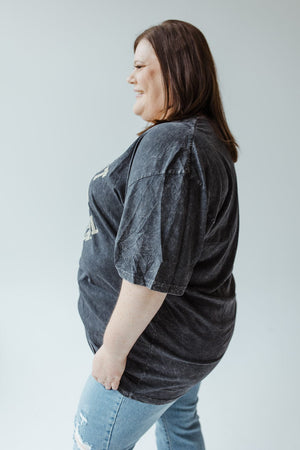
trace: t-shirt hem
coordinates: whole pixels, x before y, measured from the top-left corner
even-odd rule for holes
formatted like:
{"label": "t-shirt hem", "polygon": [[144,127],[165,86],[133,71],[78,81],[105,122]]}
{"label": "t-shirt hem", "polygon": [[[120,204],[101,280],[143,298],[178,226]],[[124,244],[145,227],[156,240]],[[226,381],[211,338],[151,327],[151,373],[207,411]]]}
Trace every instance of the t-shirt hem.
{"label": "t-shirt hem", "polygon": [[138,284],[147,287],[152,290],[155,290],[160,292],[167,293],[174,295],[181,296],[184,294],[186,286],[174,285],[164,283],[156,282],[155,280],[151,280],[137,276],[137,275],[119,268],[120,267],[116,267],[118,272],[121,277],[134,284]]}
{"label": "t-shirt hem", "polygon": [[124,396],[143,403],[148,403],[157,405],[161,405],[171,403],[175,401],[176,399],[180,397],[179,393],[174,399],[168,400],[159,399],[155,398],[151,398],[143,395],[133,393],[119,387],[118,390]]}

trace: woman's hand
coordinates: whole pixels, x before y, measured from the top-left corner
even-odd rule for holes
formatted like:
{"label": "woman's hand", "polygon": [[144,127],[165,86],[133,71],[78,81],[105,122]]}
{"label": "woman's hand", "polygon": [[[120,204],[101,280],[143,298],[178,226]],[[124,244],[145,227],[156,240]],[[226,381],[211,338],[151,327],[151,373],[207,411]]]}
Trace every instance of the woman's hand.
{"label": "woman's hand", "polygon": [[107,389],[117,390],[126,365],[127,357],[117,355],[110,353],[103,344],[98,350],[94,356],[92,367],[92,376]]}

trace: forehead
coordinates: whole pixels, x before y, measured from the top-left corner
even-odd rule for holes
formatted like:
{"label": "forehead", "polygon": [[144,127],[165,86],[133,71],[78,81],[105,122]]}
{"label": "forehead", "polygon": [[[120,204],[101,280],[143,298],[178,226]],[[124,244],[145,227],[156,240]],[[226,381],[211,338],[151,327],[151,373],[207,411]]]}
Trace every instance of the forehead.
{"label": "forehead", "polygon": [[140,61],[153,61],[157,59],[156,55],[152,46],[148,40],[144,39],[142,39],[137,46],[134,54],[135,58],[135,62]]}

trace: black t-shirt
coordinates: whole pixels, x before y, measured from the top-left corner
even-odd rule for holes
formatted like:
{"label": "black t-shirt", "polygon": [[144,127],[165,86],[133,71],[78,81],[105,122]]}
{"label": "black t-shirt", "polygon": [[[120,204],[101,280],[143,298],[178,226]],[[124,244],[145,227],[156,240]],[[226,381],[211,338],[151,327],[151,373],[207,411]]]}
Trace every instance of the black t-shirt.
{"label": "black t-shirt", "polygon": [[236,315],[236,301],[235,282],[232,272],[238,241],[239,219],[237,182],[234,164],[224,143],[219,140],[208,118],[195,116],[187,119],[158,124],[139,136],[123,154],[94,176],[89,185],[89,224],[85,234],[78,274],[79,292],[78,306],[90,347],[95,352],[101,346],[104,332],[118,298],[123,278],[133,283],[167,294],[161,307],[129,352],[126,366],[118,390],[124,395],[146,403],[163,404],[180,397],[193,385],[204,378],[216,365],[225,353],[233,333]]}

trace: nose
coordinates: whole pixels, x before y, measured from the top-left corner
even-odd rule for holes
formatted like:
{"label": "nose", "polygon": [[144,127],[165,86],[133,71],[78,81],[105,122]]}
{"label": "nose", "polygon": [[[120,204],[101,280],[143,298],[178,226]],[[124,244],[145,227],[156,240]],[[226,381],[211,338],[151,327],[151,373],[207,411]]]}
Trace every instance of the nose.
{"label": "nose", "polygon": [[129,76],[128,76],[126,80],[127,80],[128,83],[133,84],[134,84],[135,80],[134,82],[133,70]]}

